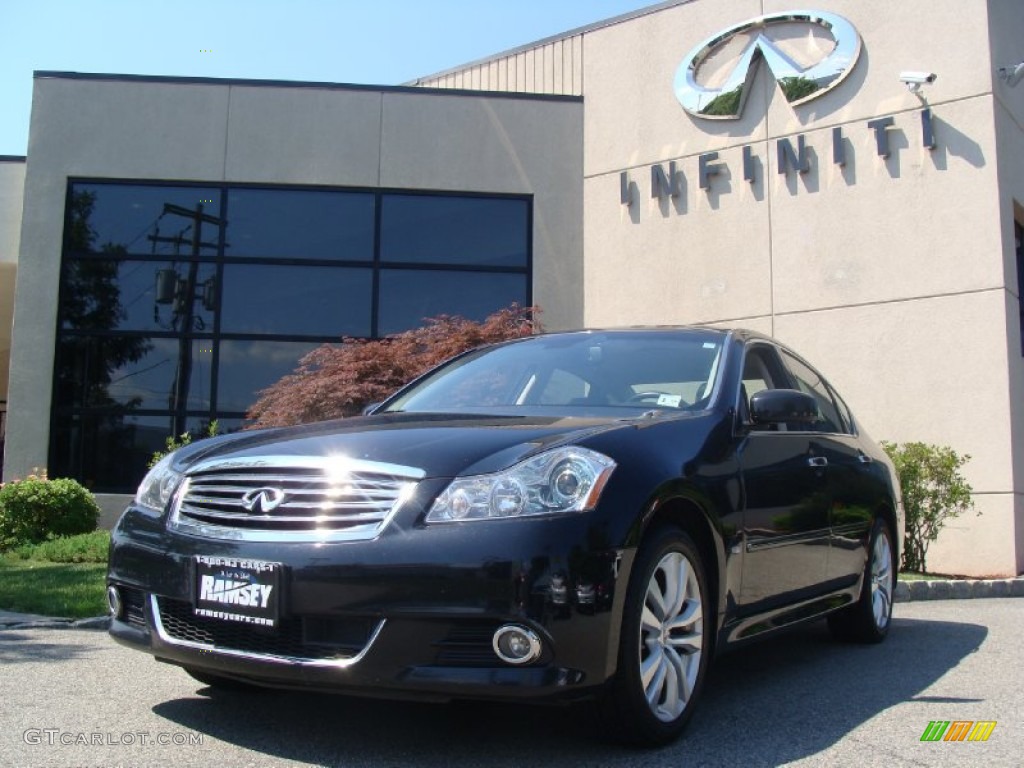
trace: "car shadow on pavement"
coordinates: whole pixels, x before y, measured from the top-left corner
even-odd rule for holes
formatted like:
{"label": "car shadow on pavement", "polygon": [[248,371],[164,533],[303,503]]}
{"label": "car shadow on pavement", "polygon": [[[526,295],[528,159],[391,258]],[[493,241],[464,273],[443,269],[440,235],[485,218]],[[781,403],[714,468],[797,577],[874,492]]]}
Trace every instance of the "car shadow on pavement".
{"label": "car shadow on pavement", "polygon": [[654,754],[607,745],[588,707],[542,707],[501,703],[419,704],[278,691],[221,692],[199,686],[199,697],[163,702],[152,709],[156,714],[189,729],[266,755],[323,765],[378,764],[523,766],[536,764],[626,766],[642,761],[669,764],[776,765],[818,753],[884,710],[918,696],[982,644],[988,633],[987,627],[971,624],[896,618],[887,642],[869,647],[834,642],[821,622],[720,657],[712,668],[701,704],[682,739]]}

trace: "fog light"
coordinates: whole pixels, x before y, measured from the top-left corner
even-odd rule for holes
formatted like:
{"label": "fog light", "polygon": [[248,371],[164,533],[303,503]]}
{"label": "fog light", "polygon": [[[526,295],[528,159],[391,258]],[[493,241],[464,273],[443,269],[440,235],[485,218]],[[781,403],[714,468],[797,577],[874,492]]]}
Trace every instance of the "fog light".
{"label": "fog light", "polygon": [[119,590],[112,585],[107,587],[107,596],[108,606],[111,616],[116,619],[120,618],[122,613],[123,605],[122,599]]}
{"label": "fog light", "polygon": [[525,664],[536,660],[541,655],[541,645],[540,638],[528,628],[516,625],[505,625],[498,629],[493,636],[493,648],[496,654],[505,662],[517,665]]}

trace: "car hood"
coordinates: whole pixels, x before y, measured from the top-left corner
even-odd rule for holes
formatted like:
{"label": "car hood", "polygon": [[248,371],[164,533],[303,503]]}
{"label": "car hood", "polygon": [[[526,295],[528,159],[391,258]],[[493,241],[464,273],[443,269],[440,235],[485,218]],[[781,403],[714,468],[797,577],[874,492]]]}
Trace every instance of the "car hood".
{"label": "car hood", "polygon": [[565,417],[398,413],[346,419],[288,428],[238,433],[195,444],[175,457],[178,468],[185,469],[198,462],[212,459],[263,458],[274,456],[337,456],[420,468],[429,477],[447,477],[498,471],[544,449],[565,443],[573,443],[610,430],[635,428],[639,420]]}

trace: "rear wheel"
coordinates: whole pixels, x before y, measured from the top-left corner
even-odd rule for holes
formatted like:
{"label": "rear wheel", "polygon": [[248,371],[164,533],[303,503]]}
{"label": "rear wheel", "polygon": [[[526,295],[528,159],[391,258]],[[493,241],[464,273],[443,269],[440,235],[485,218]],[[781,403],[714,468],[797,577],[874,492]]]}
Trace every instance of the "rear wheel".
{"label": "rear wheel", "polygon": [[628,589],[621,636],[618,671],[600,703],[602,719],[607,731],[623,741],[646,746],[660,746],[677,738],[690,718],[700,694],[710,657],[710,643],[705,636],[705,627],[711,632],[714,624],[708,602],[705,568],[696,547],[688,535],[677,528],[659,530],[642,547]]}
{"label": "rear wheel", "polygon": [[829,628],[837,638],[866,643],[878,643],[885,639],[891,622],[893,593],[895,584],[895,559],[890,530],[884,519],[877,519],[873,527],[861,593],[857,603],[828,616]]}

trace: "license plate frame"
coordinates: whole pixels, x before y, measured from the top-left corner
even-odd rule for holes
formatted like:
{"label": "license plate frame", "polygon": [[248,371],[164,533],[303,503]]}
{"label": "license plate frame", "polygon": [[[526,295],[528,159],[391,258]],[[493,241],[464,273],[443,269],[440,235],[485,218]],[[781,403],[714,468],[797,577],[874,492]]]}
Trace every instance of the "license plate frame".
{"label": "license plate frame", "polygon": [[228,622],[233,622],[266,627],[276,627],[280,619],[280,592],[283,567],[281,563],[244,558],[206,555],[195,555],[193,560],[194,572],[193,609],[196,616]]}

